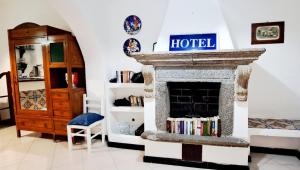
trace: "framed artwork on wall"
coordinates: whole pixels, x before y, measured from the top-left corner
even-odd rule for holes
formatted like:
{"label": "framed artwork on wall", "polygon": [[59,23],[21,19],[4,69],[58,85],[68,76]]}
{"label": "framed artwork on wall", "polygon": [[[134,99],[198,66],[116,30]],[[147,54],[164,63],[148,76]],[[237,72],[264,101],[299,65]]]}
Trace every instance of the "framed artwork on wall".
{"label": "framed artwork on wall", "polygon": [[284,21],[279,21],[281,22],[273,22],[257,23],[253,23],[251,29],[251,44],[265,44],[280,43],[284,43]]}

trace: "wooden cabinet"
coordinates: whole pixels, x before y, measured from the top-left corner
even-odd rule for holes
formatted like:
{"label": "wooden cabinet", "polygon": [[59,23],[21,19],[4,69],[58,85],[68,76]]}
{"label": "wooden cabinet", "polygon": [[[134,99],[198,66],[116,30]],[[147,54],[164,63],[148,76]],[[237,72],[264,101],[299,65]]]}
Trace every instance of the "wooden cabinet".
{"label": "wooden cabinet", "polygon": [[16,126],[19,137],[20,135],[20,130],[27,130],[53,134],[66,135],[66,126],[69,120],[81,113],[83,109],[82,102],[82,96],[85,92],[85,66],[81,51],[75,37],[70,32],[52,27],[48,26],[42,26],[32,23],[24,23],[8,31],[9,44],[10,50],[11,68],[13,95],[15,105],[14,109],[16,118]]}

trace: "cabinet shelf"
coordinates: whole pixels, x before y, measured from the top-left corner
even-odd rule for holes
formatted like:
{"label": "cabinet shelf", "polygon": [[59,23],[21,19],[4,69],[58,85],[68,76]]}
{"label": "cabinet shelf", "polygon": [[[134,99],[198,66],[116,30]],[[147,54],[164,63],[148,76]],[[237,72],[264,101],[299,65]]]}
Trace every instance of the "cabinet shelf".
{"label": "cabinet shelf", "polygon": [[123,106],[115,106],[111,107],[111,112],[119,112],[134,113],[143,113],[144,111],[144,107],[131,107],[127,106],[129,107]]}
{"label": "cabinet shelf", "polygon": [[144,88],[144,84],[142,83],[109,83],[109,88],[113,89],[122,88]]}

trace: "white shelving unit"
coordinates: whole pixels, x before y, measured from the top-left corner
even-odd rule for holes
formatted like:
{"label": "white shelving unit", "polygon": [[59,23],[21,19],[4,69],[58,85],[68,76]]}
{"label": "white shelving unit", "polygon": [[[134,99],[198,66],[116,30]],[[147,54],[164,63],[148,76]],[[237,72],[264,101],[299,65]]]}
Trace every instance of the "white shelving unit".
{"label": "white shelving unit", "polygon": [[144,123],[144,107],[134,106],[133,107],[127,106],[114,106],[113,104],[116,99],[120,99],[127,98],[131,95],[138,96],[144,96],[144,83],[108,83],[107,86],[107,95],[106,93],[107,99],[106,98],[107,119],[108,141],[111,142],[127,144],[144,145],[143,139],[139,136],[135,136],[134,132],[138,127]]}

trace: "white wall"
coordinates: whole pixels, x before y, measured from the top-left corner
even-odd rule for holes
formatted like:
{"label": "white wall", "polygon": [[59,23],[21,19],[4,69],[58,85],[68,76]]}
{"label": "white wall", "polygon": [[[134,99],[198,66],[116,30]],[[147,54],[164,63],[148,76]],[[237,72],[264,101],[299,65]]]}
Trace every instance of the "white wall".
{"label": "white wall", "polygon": [[[86,64],[87,84],[88,95],[97,96],[104,94],[104,84],[111,78],[115,77],[115,71],[118,70],[127,69],[135,71],[141,71],[141,64],[137,63],[134,59],[127,57],[123,52],[123,44],[128,38],[132,37],[138,39],[141,44],[141,52],[152,51],[152,43],[156,42],[161,26],[168,1],[154,0],[150,1],[142,0],[125,0],[127,1],[115,0],[107,1],[103,2],[95,0],[88,0],[84,1],[76,0],[66,0],[62,2],[59,0],[49,0],[51,3],[65,19],[71,27],[73,32],[77,38],[82,49]],[[133,14],[138,16],[142,21],[142,29],[137,35],[131,36],[126,33],[123,29],[123,23],[126,17]]]}
{"label": "white wall", "polygon": [[[234,45],[238,48],[256,48],[261,47],[266,48],[266,52],[258,61],[253,64],[253,71],[250,78],[248,102],[249,104],[249,117],[258,118],[296,119],[300,120],[300,88],[299,90],[300,82],[299,76],[300,70],[300,64],[299,45],[300,33],[299,11],[300,1],[294,0],[250,0],[246,1],[232,0],[219,0],[222,9],[230,31]],[[262,22],[271,22],[273,21],[285,21],[285,39],[283,44],[251,45],[251,23]],[[299,139],[294,138],[285,138],[271,137],[255,136],[251,138],[251,145],[255,146],[285,148],[290,149],[295,149],[300,147]]]}
{"label": "white wall", "polygon": [[[9,54],[8,41],[7,30],[11,29],[20,24],[26,22],[33,22],[42,25],[49,25],[67,30],[70,30],[66,23],[51,6],[50,4],[45,1],[35,0],[28,0],[24,1],[16,0],[0,0],[0,22],[1,20],[0,29],[0,72],[10,71],[10,63]],[[5,78],[0,80],[0,95],[4,95],[7,94],[6,89],[6,85]],[[6,110],[4,114],[0,113],[3,119],[5,119],[9,116]],[[1,99],[0,102],[1,106],[4,102],[6,106],[7,99]]]}
{"label": "white wall", "polygon": [[221,11],[217,0],[180,0],[171,0],[168,6],[164,21],[155,50],[156,51],[169,51],[169,39],[170,35],[194,34],[209,33],[217,33],[217,49],[232,49],[233,47],[229,31]]}
{"label": "white wall", "polygon": [[[300,88],[299,90],[300,82],[299,76],[300,70],[299,64],[300,64],[299,46],[300,32],[299,11],[300,1],[296,0],[250,0],[246,1],[232,0],[219,0],[222,9],[230,30],[234,44],[238,48],[266,48],[266,52],[253,66],[253,72],[251,76],[249,87],[249,117],[273,118],[300,119]],[[251,45],[251,23],[262,22],[266,22],[270,21],[285,21],[285,39],[283,44]]]}

